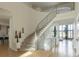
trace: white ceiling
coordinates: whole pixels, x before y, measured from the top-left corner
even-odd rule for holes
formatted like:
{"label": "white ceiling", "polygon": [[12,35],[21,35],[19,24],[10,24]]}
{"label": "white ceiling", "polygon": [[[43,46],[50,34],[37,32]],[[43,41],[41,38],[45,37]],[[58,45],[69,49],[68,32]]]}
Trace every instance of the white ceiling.
{"label": "white ceiling", "polygon": [[43,7],[48,7],[56,5],[60,3],[61,2],[30,2],[27,4],[32,4],[32,6]]}
{"label": "white ceiling", "polygon": [[[73,2],[26,2],[24,4],[28,4],[28,5],[31,5],[35,10],[36,8],[41,8],[42,9],[42,11],[49,10],[51,8],[55,9],[57,5],[57,9],[58,7],[60,8],[60,7],[68,7],[72,9],[73,8]],[[55,8],[54,8],[55,7]]]}

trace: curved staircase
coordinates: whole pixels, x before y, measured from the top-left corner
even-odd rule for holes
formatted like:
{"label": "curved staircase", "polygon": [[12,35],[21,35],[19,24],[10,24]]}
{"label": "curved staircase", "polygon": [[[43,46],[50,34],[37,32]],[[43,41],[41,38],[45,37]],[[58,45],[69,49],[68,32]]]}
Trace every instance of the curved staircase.
{"label": "curved staircase", "polygon": [[[56,10],[52,10],[51,8],[52,12],[51,10],[48,15],[37,25],[36,30],[35,32],[30,35],[26,38],[24,40],[21,45],[20,50],[25,50],[23,51],[28,50],[36,50],[37,49],[36,45],[37,47],[38,38],[39,40],[39,35],[42,35],[41,32],[45,32],[44,31],[47,26],[56,16]],[[37,37],[37,38],[36,39],[36,37]]]}

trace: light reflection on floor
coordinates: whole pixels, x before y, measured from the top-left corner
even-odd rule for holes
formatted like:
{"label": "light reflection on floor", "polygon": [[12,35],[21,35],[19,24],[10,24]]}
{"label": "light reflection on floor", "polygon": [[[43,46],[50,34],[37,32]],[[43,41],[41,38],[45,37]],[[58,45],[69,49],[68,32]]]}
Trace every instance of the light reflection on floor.
{"label": "light reflection on floor", "polygon": [[60,54],[57,54],[61,57],[72,57],[73,55],[73,49],[72,44],[72,40],[62,40],[64,41],[60,41],[58,49],[58,53]]}
{"label": "light reflection on floor", "polygon": [[[21,56],[21,57],[24,56],[37,57],[49,57],[47,56],[52,57],[72,57],[73,55],[73,49],[72,44],[72,40],[64,40],[59,42],[59,46],[52,51],[53,52],[49,51],[45,51],[41,50],[31,51],[27,52],[22,55]],[[51,53],[50,54],[50,52],[51,52]]]}

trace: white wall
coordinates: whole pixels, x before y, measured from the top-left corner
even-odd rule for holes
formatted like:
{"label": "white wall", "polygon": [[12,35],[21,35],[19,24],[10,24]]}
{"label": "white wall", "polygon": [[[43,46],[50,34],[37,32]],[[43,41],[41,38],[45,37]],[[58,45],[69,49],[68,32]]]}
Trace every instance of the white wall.
{"label": "white wall", "polygon": [[2,3],[1,1],[0,5],[0,9],[1,8],[5,9],[11,12],[10,15],[11,15],[10,20],[10,25],[9,38],[9,47],[14,50],[18,49],[17,48],[17,46],[15,36],[15,31],[18,30],[16,31],[21,31],[22,29],[22,27],[24,27],[24,31],[25,30],[23,35],[25,35],[22,37],[26,37],[34,31],[35,31],[36,26],[39,22],[47,13],[46,12],[42,13],[41,11],[41,13],[33,10],[32,8],[28,7],[28,5],[23,5],[25,4],[18,2],[20,3],[15,3],[17,2],[13,3],[14,2],[9,3]]}

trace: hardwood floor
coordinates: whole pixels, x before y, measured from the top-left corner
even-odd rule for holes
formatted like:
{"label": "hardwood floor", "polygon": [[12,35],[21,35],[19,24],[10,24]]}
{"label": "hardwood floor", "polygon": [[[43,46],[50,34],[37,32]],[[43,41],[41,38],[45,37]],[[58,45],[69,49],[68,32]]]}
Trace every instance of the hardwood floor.
{"label": "hardwood floor", "polygon": [[8,44],[7,43],[3,44],[0,43],[0,57],[17,57],[24,53],[24,51],[14,51],[8,48]]}
{"label": "hardwood floor", "polygon": [[51,56],[55,57],[55,53],[54,55],[51,51],[49,51],[38,50],[36,51],[29,51],[20,56],[21,57],[53,57]]}
{"label": "hardwood floor", "polygon": [[68,41],[68,45],[67,43],[66,45],[67,42],[65,41],[61,41],[58,48],[57,47],[57,52],[56,49],[53,51],[44,51],[40,50],[34,51],[12,51],[12,50],[8,48],[8,44],[7,43],[3,44],[0,43],[0,57],[70,57],[68,56],[72,57],[73,55],[72,42],[73,41]]}

